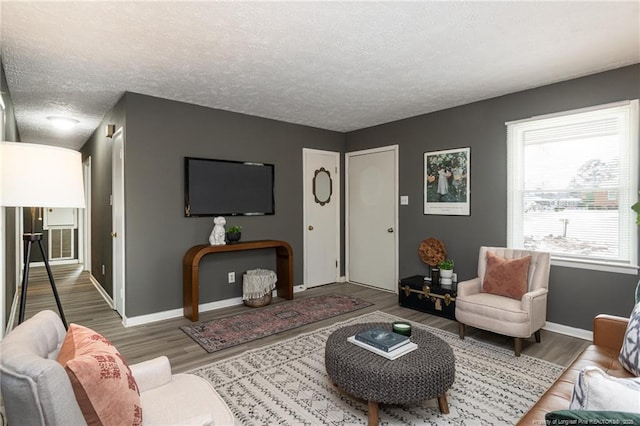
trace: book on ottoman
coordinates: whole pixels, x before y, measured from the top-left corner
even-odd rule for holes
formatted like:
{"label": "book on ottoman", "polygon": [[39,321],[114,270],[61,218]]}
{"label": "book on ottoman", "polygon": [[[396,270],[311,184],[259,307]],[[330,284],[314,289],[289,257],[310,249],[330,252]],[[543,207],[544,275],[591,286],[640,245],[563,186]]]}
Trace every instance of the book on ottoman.
{"label": "book on ottoman", "polygon": [[392,351],[410,342],[409,337],[380,328],[375,328],[366,330],[356,334],[355,339],[383,351],[388,352]]}
{"label": "book on ottoman", "polygon": [[355,345],[381,356],[386,358],[390,360],[394,360],[404,355],[417,349],[418,345],[415,343],[410,341],[403,345],[389,352],[378,349],[363,342],[358,340],[356,340],[356,336],[351,336],[346,339]]}

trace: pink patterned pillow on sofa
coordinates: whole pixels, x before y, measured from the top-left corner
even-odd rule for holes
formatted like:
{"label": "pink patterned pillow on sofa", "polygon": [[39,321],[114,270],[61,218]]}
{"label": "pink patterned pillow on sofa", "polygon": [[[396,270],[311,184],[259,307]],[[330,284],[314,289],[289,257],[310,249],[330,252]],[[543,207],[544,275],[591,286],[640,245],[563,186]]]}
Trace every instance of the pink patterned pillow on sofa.
{"label": "pink patterned pillow on sofa", "polygon": [[531,256],[527,256],[522,258],[509,260],[503,258],[495,255],[491,252],[487,252],[487,262],[486,269],[483,281],[483,291],[485,292],[520,300],[528,289],[528,271],[531,260]]}
{"label": "pink patterned pillow on sofa", "polygon": [[60,350],[57,361],[64,366],[70,379],[77,401],[88,425],[142,425],[142,411],[138,386],[125,360],[109,340],[91,329],[71,323]]}

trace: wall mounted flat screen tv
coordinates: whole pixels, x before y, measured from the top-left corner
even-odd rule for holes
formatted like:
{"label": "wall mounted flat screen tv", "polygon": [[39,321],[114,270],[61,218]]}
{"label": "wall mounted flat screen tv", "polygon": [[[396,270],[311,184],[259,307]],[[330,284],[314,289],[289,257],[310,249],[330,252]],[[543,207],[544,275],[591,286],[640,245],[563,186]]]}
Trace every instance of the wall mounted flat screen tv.
{"label": "wall mounted flat screen tv", "polygon": [[185,157],[185,217],[252,215],[271,215],[275,214],[274,191],[274,165],[261,163]]}

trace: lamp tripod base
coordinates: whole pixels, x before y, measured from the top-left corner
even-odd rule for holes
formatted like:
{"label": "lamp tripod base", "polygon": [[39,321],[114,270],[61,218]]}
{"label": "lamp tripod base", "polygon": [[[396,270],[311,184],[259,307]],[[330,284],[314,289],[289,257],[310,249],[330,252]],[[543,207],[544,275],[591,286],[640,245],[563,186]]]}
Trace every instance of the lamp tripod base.
{"label": "lamp tripod base", "polygon": [[26,305],[27,289],[29,273],[29,267],[32,247],[34,242],[37,242],[44,261],[49,280],[61,319],[64,325],[65,329],[69,329],[64,314],[48,259],[42,244],[42,234],[38,233],[28,233],[23,235],[23,239],[25,248],[24,266],[21,291],[18,324],[22,323],[24,321],[24,317]]}

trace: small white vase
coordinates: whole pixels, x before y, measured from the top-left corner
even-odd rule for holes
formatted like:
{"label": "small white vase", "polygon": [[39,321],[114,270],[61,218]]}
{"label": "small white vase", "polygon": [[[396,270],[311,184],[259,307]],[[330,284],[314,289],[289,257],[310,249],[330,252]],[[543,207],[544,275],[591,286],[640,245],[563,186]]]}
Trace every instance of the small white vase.
{"label": "small white vase", "polygon": [[440,277],[443,278],[447,278],[451,279],[453,276],[453,270],[448,270],[440,269]]}
{"label": "small white vase", "polygon": [[445,289],[451,289],[452,285],[453,270],[442,270],[441,268],[440,273],[440,286]]}

